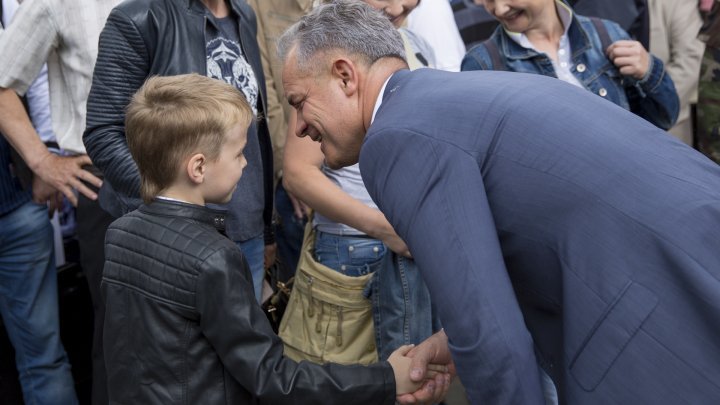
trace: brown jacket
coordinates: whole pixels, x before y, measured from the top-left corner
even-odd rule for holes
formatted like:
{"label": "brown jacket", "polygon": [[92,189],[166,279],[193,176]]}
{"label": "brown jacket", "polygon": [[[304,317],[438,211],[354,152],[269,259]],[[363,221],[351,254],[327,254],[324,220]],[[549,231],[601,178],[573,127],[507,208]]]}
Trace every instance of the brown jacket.
{"label": "brown jacket", "polygon": [[704,50],[704,45],[697,37],[702,24],[702,20],[696,2],[686,0],[682,1],[674,0],[648,0],[650,16],[650,52],[664,62],[666,70],[674,82],[680,102],[680,111],[676,125],[670,129],[671,133],[688,144],[692,144],[692,128],[690,120],[690,104],[697,103],[697,88],[701,62]]}
{"label": "brown jacket", "polygon": [[277,41],[284,31],[312,9],[313,0],[247,0],[248,4],[255,10],[257,21],[257,41],[259,45],[267,90],[267,118],[274,156],[275,180],[282,176],[284,146],[288,128],[287,123],[290,117],[291,109],[284,97],[282,85],[282,66],[277,54],[276,47]]}

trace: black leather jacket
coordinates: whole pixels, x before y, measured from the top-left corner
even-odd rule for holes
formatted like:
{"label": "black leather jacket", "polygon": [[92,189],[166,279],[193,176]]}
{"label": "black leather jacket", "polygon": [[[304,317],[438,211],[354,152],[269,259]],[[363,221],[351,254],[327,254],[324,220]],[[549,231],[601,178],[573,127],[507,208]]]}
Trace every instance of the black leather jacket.
{"label": "black leather jacket", "polygon": [[[204,6],[197,0],[130,0],[122,3],[111,11],[99,40],[99,50],[87,107],[87,125],[83,139],[88,154],[106,179],[100,192],[100,206],[117,217],[139,206],[140,177],[137,167],[130,154],[125,137],[125,109],[132,96],[148,77],[155,75],[168,76],[195,72],[206,76],[205,31],[208,23]],[[239,35],[243,51],[254,72],[260,91],[257,106],[259,116],[264,116],[266,110],[266,91],[261,59],[256,39],[256,21],[254,11],[242,0],[230,0],[229,4],[239,23]],[[270,242],[273,201],[273,175],[272,148],[266,121],[262,118],[258,123],[258,133],[263,165],[265,204],[263,215],[265,226],[266,243]]]}
{"label": "black leather jacket", "polygon": [[102,288],[106,301],[104,337],[109,396],[113,404],[324,404],[360,405],[395,404],[395,380],[389,363],[381,362],[368,367],[296,362],[284,357],[282,344],[255,300],[250,273],[239,249],[215,229],[223,226],[222,212],[195,205],[158,200],[116,220],[109,228],[106,239],[106,259]]}

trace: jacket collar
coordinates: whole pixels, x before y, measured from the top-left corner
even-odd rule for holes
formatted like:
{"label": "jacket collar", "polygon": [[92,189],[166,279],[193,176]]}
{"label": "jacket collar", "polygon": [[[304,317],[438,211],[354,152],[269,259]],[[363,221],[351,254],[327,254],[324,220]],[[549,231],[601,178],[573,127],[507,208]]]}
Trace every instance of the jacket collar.
{"label": "jacket collar", "polygon": [[188,219],[207,224],[216,228],[219,232],[224,233],[225,229],[225,225],[226,211],[217,210],[202,206],[178,201],[156,199],[149,204],[142,205],[139,209],[142,212],[154,215],[169,217],[179,217]]}
{"label": "jacket collar", "polygon": [[393,73],[388,81],[382,98],[383,102],[388,99],[389,95],[395,92],[399,87],[404,78],[411,72],[407,69],[402,69]]}
{"label": "jacket collar", "polygon": [[[200,0],[186,0],[187,6],[188,11],[195,14],[204,15],[210,12],[207,9]],[[234,13],[236,17],[245,17],[242,11],[238,5],[236,1],[229,1],[230,10]]]}

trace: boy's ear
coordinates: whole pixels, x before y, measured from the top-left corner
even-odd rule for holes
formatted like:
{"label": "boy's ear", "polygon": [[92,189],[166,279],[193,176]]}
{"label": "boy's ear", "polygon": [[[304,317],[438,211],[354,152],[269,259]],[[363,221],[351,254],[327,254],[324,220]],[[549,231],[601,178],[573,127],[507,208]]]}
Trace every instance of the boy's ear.
{"label": "boy's ear", "polygon": [[192,155],[188,161],[186,168],[187,174],[191,182],[198,184],[203,183],[207,160],[203,153],[197,153]]}

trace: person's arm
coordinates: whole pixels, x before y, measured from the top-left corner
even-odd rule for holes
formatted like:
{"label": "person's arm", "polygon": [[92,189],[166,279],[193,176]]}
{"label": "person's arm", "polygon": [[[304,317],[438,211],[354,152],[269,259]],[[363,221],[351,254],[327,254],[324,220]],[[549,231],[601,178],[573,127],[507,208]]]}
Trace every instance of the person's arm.
{"label": "person's arm", "polygon": [[[82,169],[83,165],[92,164],[87,156],[61,157],[52,154],[42,142],[32,125],[25,109],[16,93],[24,94],[40,71],[52,48],[57,45],[58,35],[51,20],[51,14],[48,10],[44,1],[38,1],[20,7],[7,30],[0,29],[0,54],[13,56],[0,59],[0,130],[34,173],[45,183],[63,193],[74,204],[78,203],[73,188],[92,199],[97,198],[96,194],[82,183],[83,180],[99,187],[102,182],[90,173]],[[48,199],[52,193],[49,189],[45,188],[46,192],[34,196],[36,201]],[[35,188],[34,192],[40,192],[40,188]]]}
{"label": "person's arm", "polygon": [[[273,176],[273,188],[282,174],[282,157],[287,129],[280,99],[274,87],[274,79],[272,73],[271,59],[268,53],[269,51],[265,36],[265,16],[261,13],[256,0],[248,0],[248,4],[254,10],[257,29],[256,40],[258,44],[259,52],[265,80],[267,110],[265,120],[269,133],[272,151],[274,171]],[[266,241],[264,256],[264,265],[266,269],[276,262],[277,247],[273,226],[265,229]],[[273,209],[272,205],[269,209]]]}
{"label": "person's arm", "polygon": [[[0,88],[0,130],[8,141],[17,151],[34,174],[53,188],[63,193],[73,205],[77,205],[77,198],[74,193],[74,188],[89,198],[94,200],[98,195],[85,185],[83,181],[90,183],[97,187],[101,187],[102,181],[87,171],[82,169],[83,166],[93,164],[87,155],[67,157],[60,157],[50,152],[41,140],[33,127],[25,110],[17,95],[12,89]],[[52,190],[44,189],[34,189],[34,193],[43,193],[34,197],[36,202],[50,199],[52,195]]]}
{"label": "person's arm", "polygon": [[424,39],[434,52],[435,68],[448,71],[460,72],[460,64],[466,52],[465,46],[459,32],[450,3],[446,0],[424,0],[408,15],[408,29]]}
{"label": "person's arm", "polygon": [[308,137],[299,138],[291,133],[294,131],[293,120],[291,120],[285,151],[284,176],[283,183],[288,192],[295,196],[314,210],[326,217],[336,222],[348,225],[372,237],[383,241],[390,249],[399,254],[406,256],[410,255],[406,245],[398,236],[383,214],[379,211],[366,205],[347,194],[328,178],[321,170],[324,157],[319,144]]}
{"label": "person's arm", "polygon": [[670,56],[665,65],[666,70],[673,80],[678,96],[682,103],[694,102],[696,95],[701,63],[705,47],[703,42],[698,39],[697,35],[702,25],[702,20],[695,2],[672,2],[673,8],[670,14],[671,18],[670,25],[667,29],[669,33]]}
{"label": "person's arm", "polygon": [[487,51],[484,44],[478,44],[467,52],[461,62],[461,71],[490,70],[491,65],[489,61],[490,57],[488,56]]}
{"label": "person's arm", "polygon": [[286,118],[284,112],[282,104],[284,101],[280,96],[276,90],[275,83],[276,78],[273,74],[272,58],[269,53],[276,52],[274,48],[269,47],[265,25],[265,16],[255,0],[248,0],[248,4],[254,9],[256,15],[257,29],[257,39],[265,78],[267,99],[267,109],[266,118],[272,144],[275,174],[276,179],[280,177],[282,172],[283,163],[282,161],[287,130]]}
{"label": "person's arm", "polygon": [[631,40],[628,34],[620,28],[617,24],[605,21],[610,36],[614,41],[605,52],[609,60],[615,64],[621,74],[625,76],[625,89],[632,112],[644,118],[660,128],[667,130],[675,124],[679,113],[679,102],[678,95],[672,80],[665,70],[663,62],[658,58],[647,52],[640,42]]}
{"label": "person's arm", "polygon": [[366,139],[360,154],[360,168],[370,194],[411,250],[430,292],[449,341],[450,351],[459,375],[473,403],[503,404],[507,403],[542,404],[543,398],[532,338],[525,325],[504,261],[478,162],[472,154],[452,145],[404,129],[385,129],[369,135]]}
{"label": "person's arm", "polygon": [[273,331],[265,315],[255,300],[247,264],[238,249],[224,248],[215,253],[207,259],[198,279],[196,303],[200,318],[200,327],[226,369],[235,379],[261,403],[274,404],[290,403],[297,404],[341,403],[346,405],[355,404],[394,404],[396,392],[393,370],[388,362],[381,362],[368,366],[346,366],[334,364],[321,365],[305,361],[298,363],[283,356],[283,348],[281,340]]}
{"label": "person's arm", "polygon": [[126,196],[139,198],[140,182],[139,171],[130,153],[125,136],[125,109],[135,91],[142,86],[149,73],[150,57],[143,40],[133,23],[120,9],[116,8],[110,14],[99,40],[98,55],[87,105],[87,125],[83,140],[89,155],[115,190]]}

